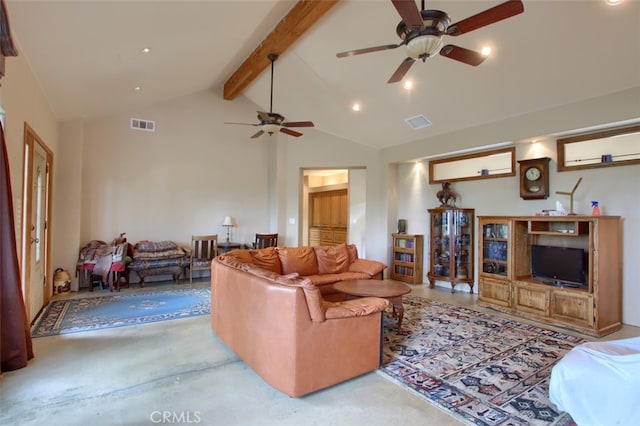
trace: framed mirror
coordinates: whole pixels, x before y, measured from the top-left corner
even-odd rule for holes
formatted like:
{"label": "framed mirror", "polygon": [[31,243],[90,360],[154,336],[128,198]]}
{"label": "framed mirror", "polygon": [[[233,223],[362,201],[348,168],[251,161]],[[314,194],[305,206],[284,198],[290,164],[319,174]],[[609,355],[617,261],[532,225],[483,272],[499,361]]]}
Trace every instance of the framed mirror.
{"label": "framed mirror", "polygon": [[558,172],[563,171],[596,168],[636,164],[640,164],[640,124],[594,132],[557,139]]}
{"label": "framed mirror", "polygon": [[453,182],[458,181],[495,178],[511,176],[515,176],[515,147],[500,149],[469,154],[433,160],[429,161],[429,183]]}

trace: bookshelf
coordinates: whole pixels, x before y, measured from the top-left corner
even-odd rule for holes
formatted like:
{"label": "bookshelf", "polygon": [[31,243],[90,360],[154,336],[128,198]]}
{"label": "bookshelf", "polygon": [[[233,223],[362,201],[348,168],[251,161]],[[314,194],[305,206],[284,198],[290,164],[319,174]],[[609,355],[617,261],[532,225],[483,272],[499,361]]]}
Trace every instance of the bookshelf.
{"label": "bookshelf", "polygon": [[412,284],[422,284],[423,258],[424,235],[398,234],[392,234],[393,241],[392,248],[392,258],[391,279],[406,282]]}

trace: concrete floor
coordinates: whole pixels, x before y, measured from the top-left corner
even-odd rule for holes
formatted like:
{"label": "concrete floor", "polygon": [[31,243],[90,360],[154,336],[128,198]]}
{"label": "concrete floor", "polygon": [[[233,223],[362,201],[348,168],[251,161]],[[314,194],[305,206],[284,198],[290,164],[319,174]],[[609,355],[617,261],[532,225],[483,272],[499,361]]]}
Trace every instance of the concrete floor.
{"label": "concrete floor", "polygon": [[[36,357],[25,368],[4,374],[0,380],[0,425],[142,425],[165,424],[241,425],[368,425],[457,425],[462,424],[445,413],[373,372],[301,398],[291,398],[269,387],[212,333],[208,315],[170,321],[33,339]],[[440,288],[430,289],[425,285],[414,285],[411,293],[454,304],[475,307],[475,295],[460,292],[452,295],[448,289]],[[640,327],[625,326],[621,331],[608,336],[604,340],[640,336]],[[71,297],[89,297],[110,294],[104,291],[74,293]],[[170,283],[152,283],[149,287],[174,285]],[[123,291],[139,291],[134,283],[132,289]]]}

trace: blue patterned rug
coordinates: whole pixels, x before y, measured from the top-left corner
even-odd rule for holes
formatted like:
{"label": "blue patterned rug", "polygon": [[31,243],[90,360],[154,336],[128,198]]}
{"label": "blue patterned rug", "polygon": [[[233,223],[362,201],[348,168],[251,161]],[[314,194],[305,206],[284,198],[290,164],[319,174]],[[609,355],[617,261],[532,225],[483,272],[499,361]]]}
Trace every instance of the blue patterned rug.
{"label": "blue patterned rug", "polygon": [[541,425],[564,426],[575,425],[569,414],[558,411],[548,399],[550,369],[571,348],[586,340],[566,334],[504,318],[415,296],[408,295],[404,300],[403,330],[408,334],[401,336],[396,335],[396,321],[385,317],[384,334],[384,361],[379,373],[433,404],[467,425]]}
{"label": "blue patterned rug", "polygon": [[114,295],[63,300],[58,300],[51,302],[32,331],[32,337],[39,337],[140,324],[210,314],[210,288],[193,288],[156,290],[148,292],[122,293]]}

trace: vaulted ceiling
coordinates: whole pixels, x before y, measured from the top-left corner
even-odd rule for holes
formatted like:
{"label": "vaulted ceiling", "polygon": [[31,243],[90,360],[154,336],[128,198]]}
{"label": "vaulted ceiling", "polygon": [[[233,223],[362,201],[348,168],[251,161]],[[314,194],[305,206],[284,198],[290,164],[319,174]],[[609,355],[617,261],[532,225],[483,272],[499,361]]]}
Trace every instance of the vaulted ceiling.
{"label": "vaulted ceiling", "polygon": [[[493,55],[477,68],[439,56],[414,64],[407,76],[415,84],[411,91],[386,82],[406,56],[405,47],[346,58],[336,58],[336,52],[400,42],[395,30],[400,18],[390,0],[345,0],[325,3],[319,8],[291,1],[254,0],[232,1],[99,1],[30,1],[6,0],[14,40],[33,70],[58,119],[89,118],[142,107],[208,89],[217,97],[247,96],[262,110],[269,111],[270,77],[265,51],[274,46],[283,50],[275,65],[273,110],[285,116],[288,121],[313,120],[316,130],[374,147],[383,148],[538,111],[640,86],[640,0],[627,0],[615,7],[607,6],[604,0],[561,1],[524,0],[525,13],[446,41],[477,51],[486,44],[493,47]],[[426,8],[446,11],[454,23],[503,1],[426,1]],[[422,114],[433,124],[415,131],[404,120]],[[251,117],[223,116],[221,121],[251,121]],[[353,101],[361,103],[361,112],[351,111]],[[291,13],[297,13],[298,21],[291,21]],[[140,52],[145,46],[152,50],[146,54]],[[240,127],[239,136],[247,134]]]}

